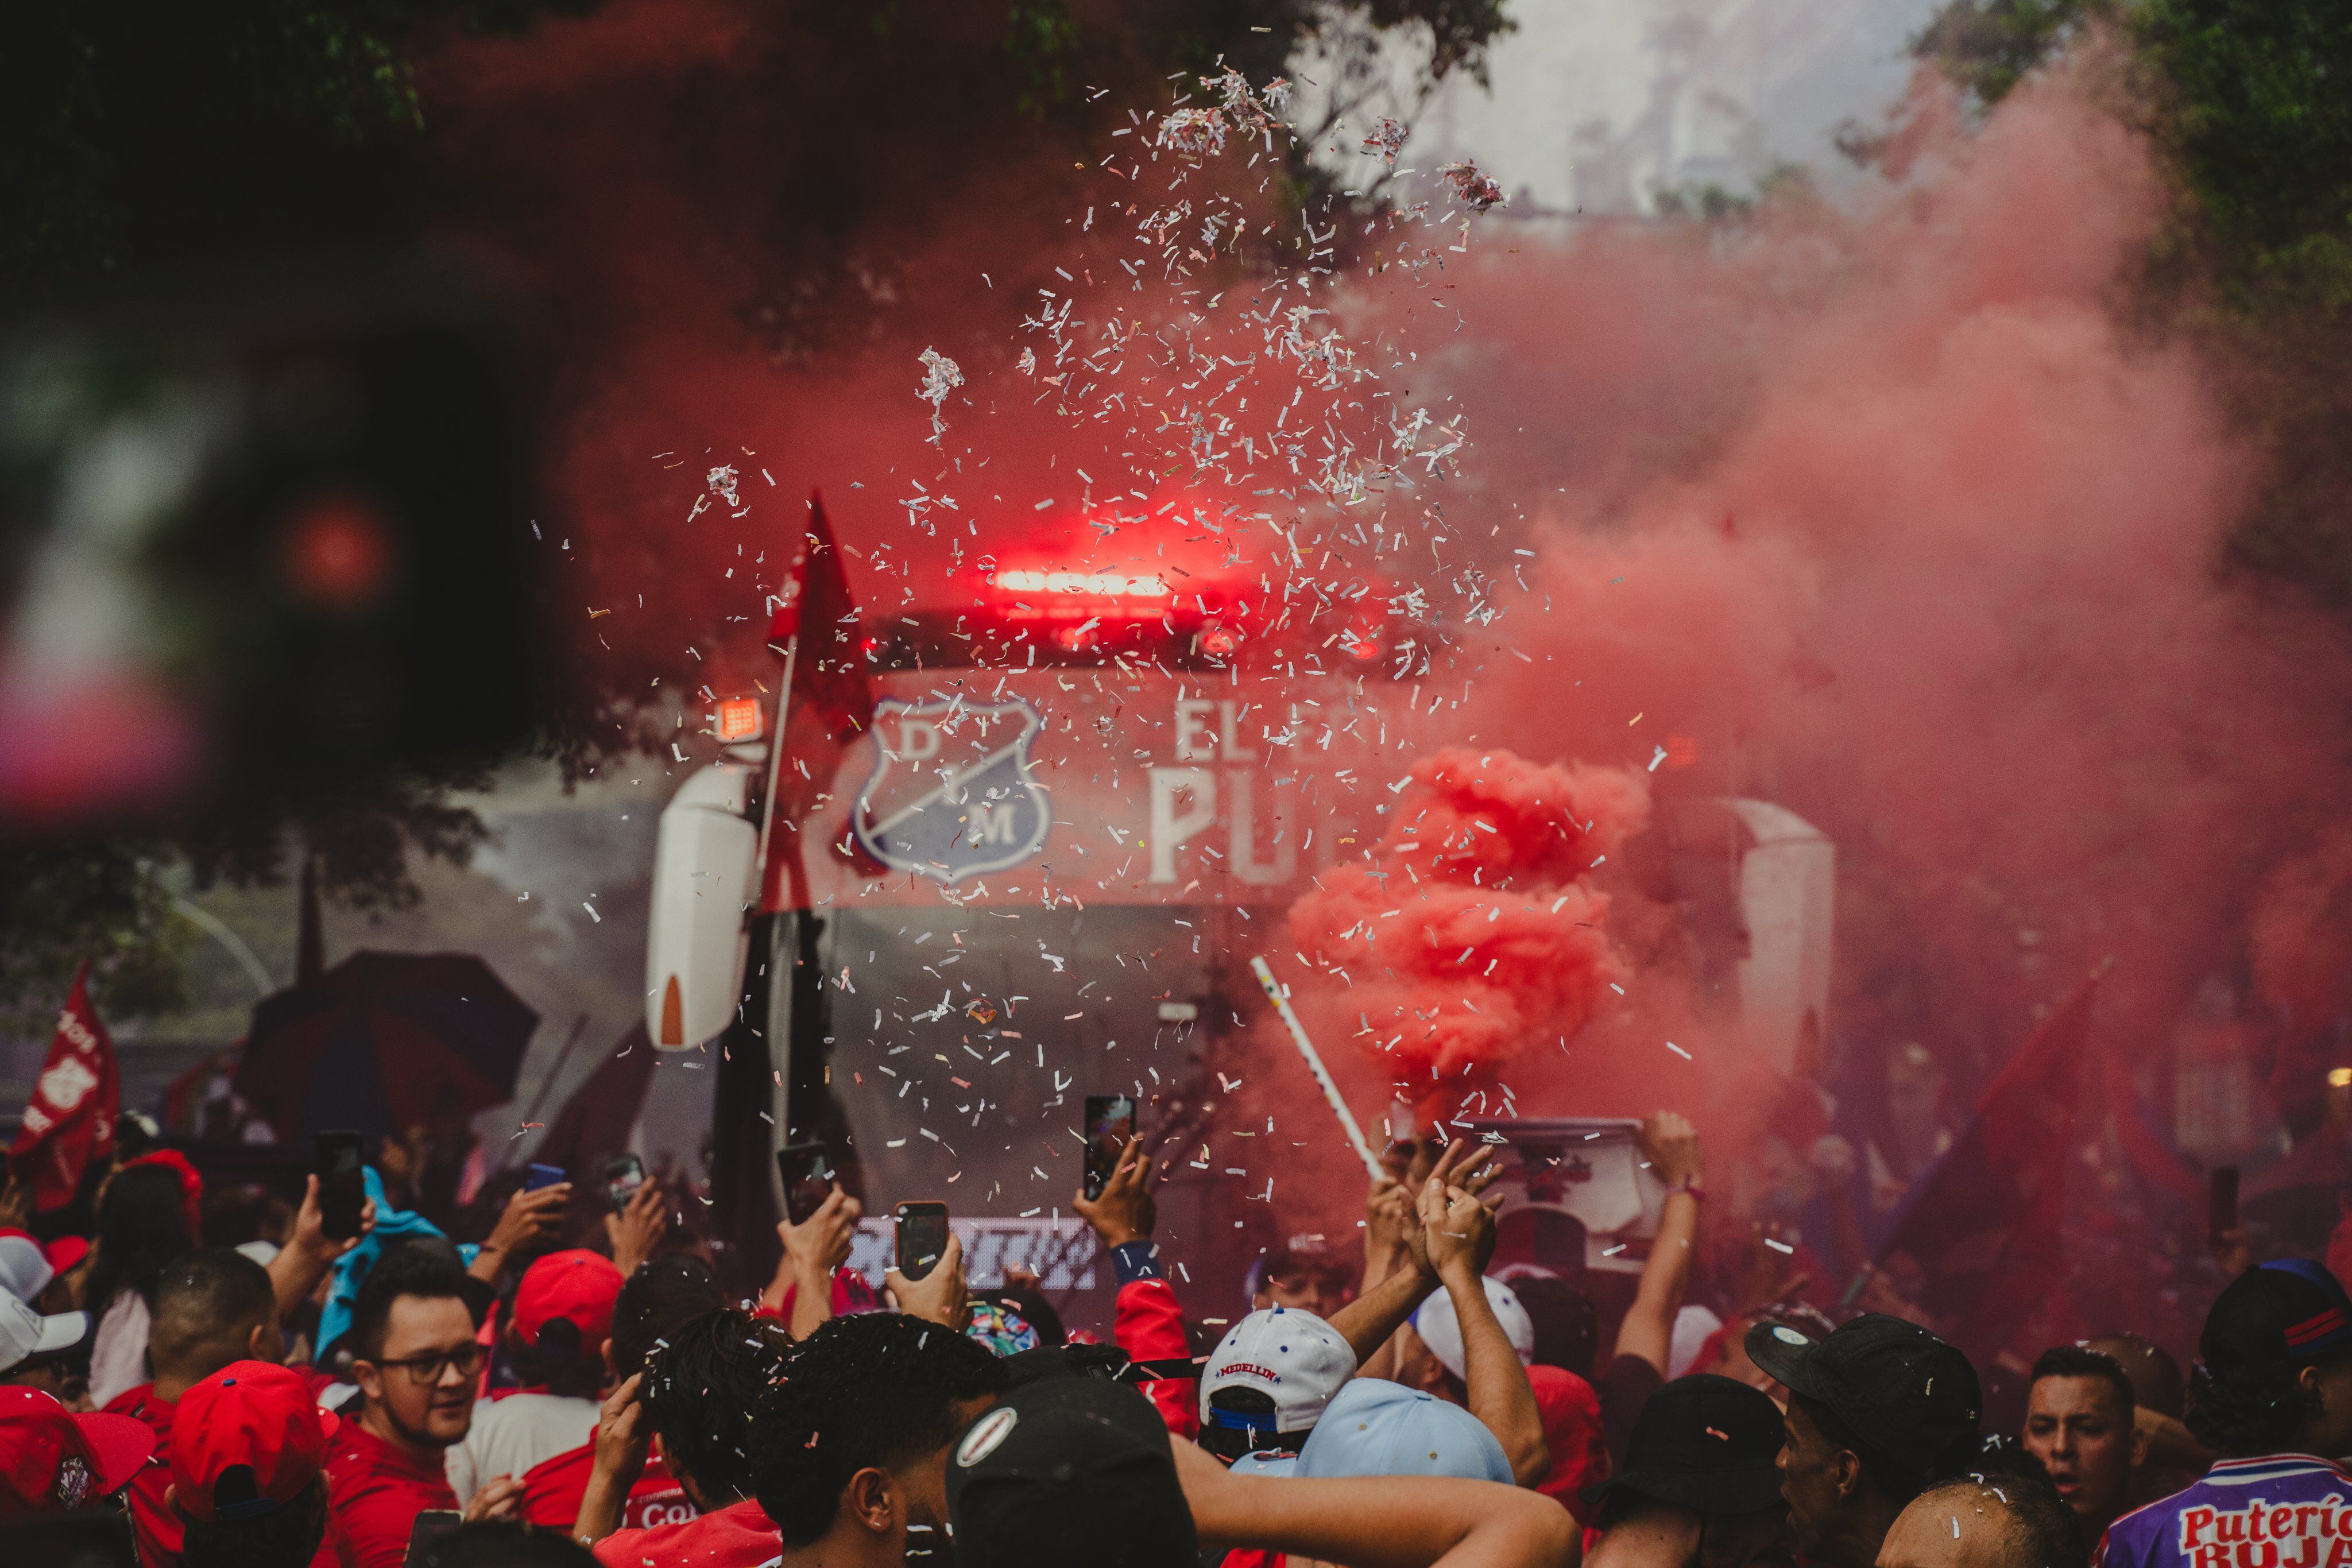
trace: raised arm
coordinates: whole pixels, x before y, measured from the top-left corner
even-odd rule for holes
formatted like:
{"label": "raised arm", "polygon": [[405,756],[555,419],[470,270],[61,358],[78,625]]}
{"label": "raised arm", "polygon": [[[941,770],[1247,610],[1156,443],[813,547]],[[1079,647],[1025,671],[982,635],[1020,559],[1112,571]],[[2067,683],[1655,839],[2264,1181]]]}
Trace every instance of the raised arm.
{"label": "raised arm", "polygon": [[530,1191],[518,1187],[506,1203],[488,1239],[482,1243],[467,1271],[485,1283],[495,1285],[508,1261],[526,1250],[553,1240],[560,1233],[571,1189],[568,1180]]}
{"label": "raised arm", "polygon": [[1700,1166],[1696,1134],[1691,1124],[1678,1113],[1662,1111],[1643,1122],[1639,1136],[1641,1147],[1654,1173],[1667,1188],[1659,1230],[1643,1270],[1633,1302],[1621,1323],[1614,1354],[1635,1356],[1649,1363],[1663,1377],[1668,1366],[1673,1323],[1684,1300],[1690,1273],[1700,1204]]}
{"label": "raised arm", "polygon": [[324,1233],[317,1176],[311,1175],[290,1238],[268,1266],[280,1323],[290,1322],[334,1263],[374,1227],[375,1211],[373,1198],[362,1204],[360,1234],[347,1239],[328,1238]]}
{"label": "raised arm", "polygon": [[1548,1473],[1550,1462],[1539,1410],[1525,1369],[1486,1297],[1483,1271],[1496,1242],[1495,1216],[1475,1193],[1454,1182],[1462,1171],[1452,1151],[1423,1188],[1419,1205],[1426,1249],[1432,1265],[1454,1310],[1461,1333],[1468,1409],[1498,1438],[1518,1483],[1528,1486]]}
{"label": "raised arm", "polygon": [[1393,1376],[1391,1338],[1438,1284],[1429,1265],[1412,1192],[1394,1177],[1375,1178],[1367,1200],[1365,1265],[1361,1292],[1330,1317],[1330,1325],[1346,1339],[1356,1356],[1360,1375]]}
{"label": "raised arm", "polygon": [[836,1272],[848,1258],[863,1206],[836,1184],[808,1221],[797,1226],[785,1219],[776,1227],[784,1250],[776,1274],[761,1303],[772,1312],[781,1312],[788,1296],[792,1304],[786,1328],[795,1340],[804,1339],[833,1316],[833,1287]]}
{"label": "raised arm", "polygon": [[1402,1477],[1354,1479],[1306,1479],[1234,1475],[1192,1445],[1180,1440],[1174,1445],[1178,1470],[1203,1548],[1259,1549],[1359,1568],[1566,1568],[1576,1561],[1577,1531],[1572,1516],[1547,1497],[1487,1482],[1444,1478]]}
{"label": "raised arm", "polygon": [[[1116,1343],[1133,1362],[1187,1361],[1192,1354],[1181,1305],[1160,1267],[1158,1248],[1151,1239],[1157,1221],[1150,1163],[1139,1134],[1130,1138],[1097,1197],[1088,1198],[1082,1187],[1072,1198],[1073,1207],[1093,1228],[1103,1249],[1110,1255],[1118,1279],[1113,1330]],[[1197,1377],[1150,1379],[1140,1385],[1174,1435],[1189,1438],[1198,1432]]]}

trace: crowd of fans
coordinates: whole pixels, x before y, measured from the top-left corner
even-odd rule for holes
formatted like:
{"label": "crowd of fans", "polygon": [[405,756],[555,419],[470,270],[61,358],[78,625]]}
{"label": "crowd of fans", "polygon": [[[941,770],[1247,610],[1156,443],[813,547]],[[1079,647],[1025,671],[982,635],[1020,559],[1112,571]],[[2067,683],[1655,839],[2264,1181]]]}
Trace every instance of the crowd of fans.
{"label": "crowd of fans", "polygon": [[1769,1304],[1722,1320],[1686,1301],[1705,1196],[1696,1134],[1668,1113],[1643,1124],[1643,1154],[1666,1190],[1657,1235],[1620,1320],[1607,1324],[1580,1278],[1520,1269],[1499,1280],[1488,1148],[1399,1148],[1366,1198],[1360,1248],[1307,1236],[1268,1249],[1246,1283],[1250,1311],[1213,1340],[1183,1313],[1156,1237],[1153,1162],[1132,1142],[1097,1196],[1074,1198],[1118,1281],[1108,1343],[1068,1333],[1032,1278],[976,1292],[955,1240],[919,1280],[891,1270],[878,1293],[845,1268],[860,1206],[837,1188],[805,1223],[779,1227],[783,1260],[765,1291],[736,1300],[651,1182],[581,1245],[568,1185],[513,1191],[473,1243],[395,1204],[374,1170],[358,1238],[329,1237],[315,1181],[271,1242],[203,1246],[202,1182],[176,1154],[137,1154],[106,1175],[88,1245],[0,1228],[0,1563],[138,1563],[143,1568],[451,1568],[598,1563],[608,1568],[880,1568],[903,1563],[1211,1568],[1566,1565],[1633,1568],[2352,1568],[2352,1301],[2324,1264],[2292,1258],[2243,1268],[2210,1305],[2191,1378],[2159,1346],[2127,1333],[2052,1346],[2033,1363],[2017,1429],[1990,1432],[1978,1368],[1929,1328],[1876,1311],[1846,1318]]}

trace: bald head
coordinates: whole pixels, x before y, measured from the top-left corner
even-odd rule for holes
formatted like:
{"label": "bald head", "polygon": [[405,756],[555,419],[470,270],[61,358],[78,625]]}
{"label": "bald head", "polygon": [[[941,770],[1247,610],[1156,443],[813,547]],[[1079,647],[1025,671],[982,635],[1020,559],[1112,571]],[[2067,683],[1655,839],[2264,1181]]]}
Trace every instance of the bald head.
{"label": "bald head", "polygon": [[284,1352],[277,1330],[277,1307],[272,1280],[263,1266],[229,1248],[208,1248],[186,1255],[165,1266],[159,1276],[152,1301],[149,1351],[159,1397],[175,1399],[187,1387],[240,1359],[278,1360]]}
{"label": "bald head", "polygon": [[1964,1478],[1933,1486],[1906,1506],[1884,1540],[1874,1568],[2084,1568],[2085,1552],[2077,1519],[2044,1478],[2023,1475]]}

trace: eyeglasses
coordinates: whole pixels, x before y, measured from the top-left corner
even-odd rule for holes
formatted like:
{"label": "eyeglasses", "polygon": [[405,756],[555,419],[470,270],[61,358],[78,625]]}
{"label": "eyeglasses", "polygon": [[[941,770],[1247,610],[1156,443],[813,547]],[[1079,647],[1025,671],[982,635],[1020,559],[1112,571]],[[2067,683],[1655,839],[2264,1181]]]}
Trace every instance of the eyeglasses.
{"label": "eyeglasses", "polygon": [[471,1379],[481,1370],[486,1348],[478,1343],[469,1343],[460,1348],[395,1360],[374,1363],[381,1370],[402,1369],[413,1385],[427,1386],[438,1384],[450,1369],[454,1368],[461,1379]]}

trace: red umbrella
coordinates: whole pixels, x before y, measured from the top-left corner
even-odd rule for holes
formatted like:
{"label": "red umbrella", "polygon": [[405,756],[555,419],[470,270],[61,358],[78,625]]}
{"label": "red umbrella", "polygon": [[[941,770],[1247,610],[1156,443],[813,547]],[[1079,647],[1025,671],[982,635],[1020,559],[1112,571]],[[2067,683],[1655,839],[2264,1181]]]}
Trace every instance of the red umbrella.
{"label": "red umbrella", "polygon": [[361,951],[310,980],[258,1002],[236,1081],[236,1091],[289,1140],[324,1129],[353,1129],[377,1134],[394,1133],[453,1110],[469,1113],[510,1101],[522,1056],[539,1019],[478,956],[460,954],[408,954]]}

